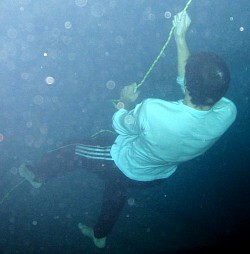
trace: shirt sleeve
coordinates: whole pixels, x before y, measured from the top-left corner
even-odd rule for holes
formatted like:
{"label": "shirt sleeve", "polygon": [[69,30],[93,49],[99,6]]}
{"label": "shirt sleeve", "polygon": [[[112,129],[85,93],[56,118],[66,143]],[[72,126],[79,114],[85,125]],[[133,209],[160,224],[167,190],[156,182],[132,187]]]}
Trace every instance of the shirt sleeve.
{"label": "shirt sleeve", "polygon": [[133,110],[129,111],[122,109],[118,110],[113,116],[112,120],[112,124],[113,128],[118,134],[123,135],[139,135],[140,131],[139,121],[140,113],[142,107],[142,103],[138,104],[137,104],[135,108]]}
{"label": "shirt sleeve", "polygon": [[180,86],[183,93],[184,95],[185,93],[185,86],[184,88],[185,84],[185,78],[183,77],[178,76],[176,79],[177,84]]}

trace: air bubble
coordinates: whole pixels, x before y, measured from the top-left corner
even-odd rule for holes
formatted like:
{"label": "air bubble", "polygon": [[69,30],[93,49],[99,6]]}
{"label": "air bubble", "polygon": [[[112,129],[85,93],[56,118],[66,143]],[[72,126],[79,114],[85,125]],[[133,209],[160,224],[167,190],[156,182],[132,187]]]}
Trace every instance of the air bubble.
{"label": "air bubble", "polygon": [[18,171],[18,168],[17,167],[13,167],[10,169],[10,173],[13,175],[17,175]]}
{"label": "air bubble", "polygon": [[27,73],[23,73],[22,72],[21,77],[23,80],[28,80],[29,78],[29,74]]}
{"label": "air bubble", "polygon": [[30,120],[29,122],[26,123],[26,127],[29,128],[31,128],[33,124]]}
{"label": "air bubble", "polygon": [[35,96],[34,96],[33,100],[34,104],[38,105],[42,105],[44,103],[44,99],[41,95],[37,95]]}
{"label": "air bubble", "polygon": [[167,11],[164,13],[164,16],[166,19],[170,19],[172,15],[171,12]]}
{"label": "air bubble", "polygon": [[83,7],[87,5],[87,0],[75,0],[75,4],[80,7]]}
{"label": "air bubble", "polygon": [[64,24],[65,28],[67,29],[71,29],[72,27],[72,25],[70,21],[66,21]]}
{"label": "air bubble", "polygon": [[114,81],[113,80],[109,80],[106,84],[106,87],[111,90],[115,88],[116,85]]}
{"label": "air bubble", "polygon": [[135,121],[134,117],[131,115],[127,115],[124,120],[126,124],[133,124]]}
{"label": "air bubble", "polygon": [[135,204],[135,199],[133,198],[129,198],[127,201],[129,206],[134,206]]}
{"label": "air bubble", "polygon": [[12,39],[15,39],[17,36],[17,30],[13,28],[10,28],[7,32],[7,36]]}
{"label": "air bubble", "polygon": [[46,77],[45,82],[49,85],[51,85],[55,83],[55,79],[51,76],[47,76],[49,77]]}
{"label": "air bubble", "polygon": [[119,109],[123,109],[124,107],[124,103],[122,102],[118,102],[116,105],[116,107],[119,111]]}
{"label": "air bubble", "polygon": [[103,16],[105,12],[105,8],[102,4],[98,3],[94,4],[91,8],[91,14],[95,17],[99,18]]}

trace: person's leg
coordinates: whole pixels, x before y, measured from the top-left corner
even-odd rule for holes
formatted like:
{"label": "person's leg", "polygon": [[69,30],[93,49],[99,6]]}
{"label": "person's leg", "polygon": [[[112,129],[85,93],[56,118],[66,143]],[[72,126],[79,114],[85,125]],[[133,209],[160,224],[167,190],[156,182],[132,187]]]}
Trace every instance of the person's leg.
{"label": "person's leg", "polygon": [[80,152],[76,151],[79,144],[85,144],[85,149],[88,145],[97,147],[101,145],[104,146],[112,144],[116,137],[116,134],[110,131],[101,131],[98,136],[96,133],[93,137],[87,139],[83,142],[78,140],[74,140],[74,141],[54,150],[47,153],[43,156],[39,162],[34,165],[30,165],[26,163],[22,163],[19,167],[19,172],[20,176],[24,178],[35,188],[41,187],[42,183],[50,179],[51,178],[63,175],[67,172],[73,170],[77,168],[79,162],[82,162],[82,165],[85,167],[89,162],[88,158],[81,156],[82,150],[80,145]]}
{"label": "person's leg", "polygon": [[[102,205],[99,217],[94,227],[94,234],[96,238],[102,238],[107,236],[112,230],[126,201],[128,184],[129,179],[122,175],[118,176],[112,177],[105,182],[105,189],[104,189]],[[118,167],[116,170],[119,171]]]}
{"label": "person's leg", "polygon": [[94,228],[89,227],[80,223],[79,222],[78,226],[84,235],[90,237],[93,241],[96,247],[100,248],[104,248],[106,245],[106,239],[112,230],[115,224],[118,219],[126,200],[127,189],[130,188],[139,188],[137,189],[149,188],[159,184],[165,181],[164,179],[147,182],[136,181],[128,178],[116,167],[115,168],[111,166],[110,170],[105,170],[106,181],[105,182],[105,187],[102,206],[100,214]]}
{"label": "person's leg", "polygon": [[23,164],[19,167],[19,171],[20,175],[30,182],[33,187],[38,188],[45,182],[52,178],[63,175],[67,172],[75,169],[80,158],[75,155],[75,145],[68,145],[61,148],[52,151],[45,154],[37,164],[33,165]]}
{"label": "person's leg", "polygon": [[133,180],[128,178],[117,168],[115,168],[115,173],[108,175],[108,178],[105,183],[105,188],[103,198],[101,211],[97,222],[94,227],[94,236],[97,238],[102,238],[107,236],[112,230],[126,201],[127,197],[127,188],[136,188],[140,189],[147,188],[157,185],[163,182],[165,180],[158,180],[147,182],[142,182]]}
{"label": "person's leg", "polygon": [[104,248],[106,244],[106,239],[107,235],[111,232],[115,224],[126,201],[127,188],[130,180],[116,167],[115,168],[113,163],[113,165],[109,164],[110,168],[105,170],[105,175],[103,175],[105,182],[105,186],[100,214],[94,228],[79,223],[78,226],[82,233],[86,236],[91,238],[96,246],[96,247],[100,248]]}

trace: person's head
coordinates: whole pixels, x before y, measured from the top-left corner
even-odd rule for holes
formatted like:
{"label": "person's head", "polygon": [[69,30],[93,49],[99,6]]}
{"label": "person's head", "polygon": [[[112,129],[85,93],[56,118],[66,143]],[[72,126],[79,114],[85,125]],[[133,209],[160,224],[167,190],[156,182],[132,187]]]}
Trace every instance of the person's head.
{"label": "person's head", "polygon": [[203,52],[193,55],[191,55],[188,60],[185,69],[186,71],[185,76],[186,88],[188,92],[191,99],[192,104],[199,106],[212,106],[223,97],[227,90],[229,86],[230,80],[230,72],[225,62],[217,55],[213,53],[207,52]]}

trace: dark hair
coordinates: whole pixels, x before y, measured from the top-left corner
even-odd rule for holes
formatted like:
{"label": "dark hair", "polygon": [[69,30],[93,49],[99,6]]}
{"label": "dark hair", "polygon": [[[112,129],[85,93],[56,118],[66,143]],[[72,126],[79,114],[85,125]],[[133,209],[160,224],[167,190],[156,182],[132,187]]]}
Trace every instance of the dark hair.
{"label": "dark hair", "polygon": [[212,106],[223,97],[227,90],[229,86],[230,80],[230,72],[225,62],[217,55],[213,53],[207,52],[204,52],[193,55],[191,55],[188,60],[185,68],[186,70],[185,79],[186,83],[186,87],[188,91],[191,98],[192,103],[198,106]]}

